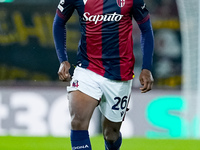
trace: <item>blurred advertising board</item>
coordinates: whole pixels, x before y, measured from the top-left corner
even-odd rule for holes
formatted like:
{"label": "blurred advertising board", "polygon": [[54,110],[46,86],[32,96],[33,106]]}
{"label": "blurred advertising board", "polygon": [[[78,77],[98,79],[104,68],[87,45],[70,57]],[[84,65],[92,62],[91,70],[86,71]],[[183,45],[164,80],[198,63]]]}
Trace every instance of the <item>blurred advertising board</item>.
{"label": "blurred advertising board", "polygon": [[[70,118],[68,108],[68,103],[67,94],[64,88],[57,88],[51,87],[47,88],[37,87],[5,87],[7,88],[0,87],[0,136],[4,136],[8,135],[15,136],[69,136],[70,132]],[[200,133],[198,126],[198,118],[194,115],[193,119],[189,121],[186,116],[188,105],[186,101],[178,90],[157,90],[155,89],[148,93],[144,94],[140,93],[139,89],[133,89],[131,99],[129,105],[130,110],[127,113],[121,130],[124,137],[133,137],[166,138],[176,138],[199,137]],[[89,130],[91,135],[95,135],[101,133],[101,116],[97,107],[92,118]]]}

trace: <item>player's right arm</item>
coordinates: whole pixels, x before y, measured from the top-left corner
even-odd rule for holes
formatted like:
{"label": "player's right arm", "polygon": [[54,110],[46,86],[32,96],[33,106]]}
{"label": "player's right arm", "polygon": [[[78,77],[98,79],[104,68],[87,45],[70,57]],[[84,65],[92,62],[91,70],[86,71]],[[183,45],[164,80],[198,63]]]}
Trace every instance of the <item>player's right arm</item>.
{"label": "player's right arm", "polygon": [[63,81],[69,81],[71,76],[70,76],[69,72],[70,66],[70,62],[69,64],[68,59],[66,47],[66,30],[65,25],[73,13],[75,7],[74,6],[74,1],[72,0],[61,0],[58,6],[55,17],[54,16],[53,29],[53,34],[54,42],[58,59],[59,59],[60,65],[58,72],[59,79]]}

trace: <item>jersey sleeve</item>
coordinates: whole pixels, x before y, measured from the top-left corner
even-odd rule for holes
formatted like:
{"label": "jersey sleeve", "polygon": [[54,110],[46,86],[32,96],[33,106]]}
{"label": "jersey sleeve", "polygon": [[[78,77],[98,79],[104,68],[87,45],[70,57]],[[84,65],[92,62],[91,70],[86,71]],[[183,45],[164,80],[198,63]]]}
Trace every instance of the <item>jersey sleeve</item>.
{"label": "jersey sleeve", "polygon": [[154,42],[154,38],[152,26],[150,21],[150,17],[149,12],[146,7],[146,5],[143,0],[134,0],[132,11],[134,19],[135,19],[138,24],[141,31],[141,47],[143,58],[142,70],[143,69],[147,69],[151,71],[152,67],[153,56]]}
{"label": "jersey sleeve", "polygon": [[61,64],[64,61],[68,61],[68,59],[66,47],[66,30],[65,25],[66,23],[69,19],[73,13],[74,11],[74,0],[61,0],[58,5],[58,6],[55,17],[54,16],[53,29],[53,35],[56,51],[58,58]]}
{"label": "jersey sleeve", "polygon": [[145,22],[149,19],[149,12],[146,7],[146,5],[143,0],[133,0],[133,3],[132,14],[134,18],[138,24],[141,24]]}
{"label": "jersey sleeve", "polygon": [[139,24],[139,27],[141,31],[141,47],[143,58],[142,69],[147,69],[151,71],[152,67],[153,58],[154,44],[154,38],[153,31],[150,20],[149,18],[145,23]]}
{"label": "jersey sleeve", "polygon": [[57,11],[58,16],[66,21],[68,21],[70,17],[71,17],[73,13],[75,8],[74,3],[75,0],[60,0],[60,4],[59,2],[58,7],[56,13]]}

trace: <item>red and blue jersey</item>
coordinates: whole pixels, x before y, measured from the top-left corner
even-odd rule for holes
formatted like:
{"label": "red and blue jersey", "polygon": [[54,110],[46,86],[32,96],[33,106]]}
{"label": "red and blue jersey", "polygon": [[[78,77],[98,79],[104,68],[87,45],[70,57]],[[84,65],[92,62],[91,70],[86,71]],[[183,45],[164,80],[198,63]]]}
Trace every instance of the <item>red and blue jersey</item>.
{"label": "red and blue jersey", "polygon": [[[149,13],[147,9],[143,0],[61,0],[58,6],[57,15],[65,21],[66,23],[76,9],[78,11],[81,28],[81,38],[79,43],[77,57],[78,55],[78,66],[89,69],[90,70],[107,78],[114,80],[129,80],[133,78],[133,72],[135,60],[133,52],[132,23],[132,17],[136,20],[138,24],[142,24],[149,20]],[[61,62],[66,59],[60,59]],[[65,49],[63,47],[63,52]],[[151,56],[149,56],[151,61]],[[55,39],[56,32],[54,37]],[[66,40],[62,40],[63,42]]]}

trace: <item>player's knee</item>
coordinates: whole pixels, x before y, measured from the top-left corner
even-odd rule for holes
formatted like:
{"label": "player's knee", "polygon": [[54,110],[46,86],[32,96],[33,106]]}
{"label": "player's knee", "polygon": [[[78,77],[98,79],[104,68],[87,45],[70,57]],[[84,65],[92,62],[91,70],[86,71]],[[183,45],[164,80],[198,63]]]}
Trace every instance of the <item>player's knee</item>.
{"label": "player's knee", "polygon": [[112,129],[105,129],[103,135],[104,133],[104,136],[105,140],[109,142],[109,143],[113,143],[118,139],[120,134],[118,130]]}
{"label": "player's knee", "polygon": [[88,128],[87,122],[81,119],[75,119],[75,118],[71,120],[71,128],[74,130],[87,130]]}

